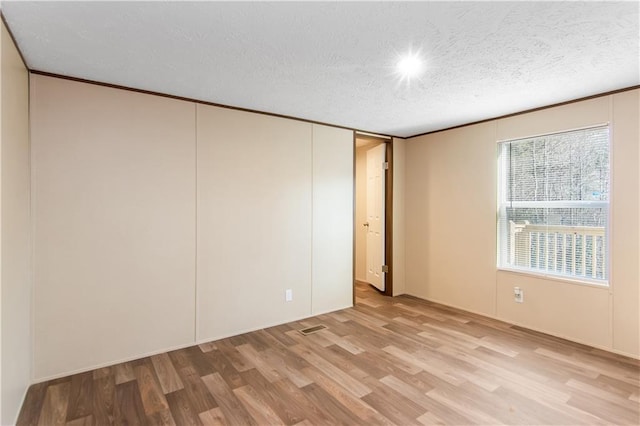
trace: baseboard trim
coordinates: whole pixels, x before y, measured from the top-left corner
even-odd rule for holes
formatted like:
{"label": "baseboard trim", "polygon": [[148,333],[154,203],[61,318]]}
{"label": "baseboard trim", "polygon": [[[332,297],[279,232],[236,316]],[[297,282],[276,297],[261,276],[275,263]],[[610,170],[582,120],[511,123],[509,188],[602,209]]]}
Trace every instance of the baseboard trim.
{"label": "baseboard trim", "polygon": [[421,297],[410,293],[405,293],[405,295],[433,303],[456,309],[502,322],[508,324],[524,328],[536,332],[545,334],[566,340],[570,342],[576,343],[596,349],[622,356],[636,360],[640,360],[640,355],[633,354],[610,347],[591,343],[555,332],[531,326],[527,324],[511,321],[507,319],[481,312],[461,307],[454,304],[446,303],[437,299]]}
{"label": "baseboard trim", "polygon": [[93,366],[76,369],[60,373],[33,379],[32,385],[73,375],[83,373],[102,368],[110,367],[122,363],[136,360],[172,351],[186,348],[192,346],[197,345],[197,343],[191,342],[184,344],[176,345],[163,349],[146,352],[141,354],[123,358],[116,360],[98,364]]}
{"label": "baseboard trim", "polygon": [[[91,371],[96,369],[110,367],[122,363],[136,360],[164,353],[182,349],[235,336],[297,321],[301,321],[307,319],[317,316],[346,309],[353,306],[346,306],[311,315],[305,315],[284,321],[284,322],[279,321],[258,327],[242,330],[229,334],[225,334],[215,337],[206,337],[198,338],[194,341],[144,353],[107,362],[88,367],[81,368],[47,376],[32,379],[31,385]],[[27,389],[23,398],[22,404],[24,404],[24,397],[26,397]]]}
{"label": "baseboard trim", "polygon": [[194,345],[197,345],[205,343],[213,342],[224,339],[260,330],[285,324],[292,322],[301,321],[332,312],[338,311],[352,307],[352,305],[330,310],[303,316],[288,320],[284,322],[280,322],[270,323],[269,324],[254,328],[245,329],[242,331],[235,332],[231,334],[223,334],[219,336],[211,337],[207,337],[199,338]]}
{"label": "baseboard trim", "polygon": [[31,385],[31,384],[26,387],[26,388],[21,399],[17,413],[15,413],[14,421],[12,423],[13,425],[17,424],[18,420],[26,399],[27,394]]}

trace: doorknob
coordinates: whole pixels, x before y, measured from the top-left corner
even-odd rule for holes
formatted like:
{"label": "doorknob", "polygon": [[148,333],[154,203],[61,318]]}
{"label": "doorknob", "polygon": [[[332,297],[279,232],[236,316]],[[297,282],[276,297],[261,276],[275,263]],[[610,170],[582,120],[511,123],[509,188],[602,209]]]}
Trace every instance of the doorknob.
{"label": "doorknob", "polygon": [[363,225],[363,226],[368,227],[369,227],[369,223],[367,222],[366,221]]}

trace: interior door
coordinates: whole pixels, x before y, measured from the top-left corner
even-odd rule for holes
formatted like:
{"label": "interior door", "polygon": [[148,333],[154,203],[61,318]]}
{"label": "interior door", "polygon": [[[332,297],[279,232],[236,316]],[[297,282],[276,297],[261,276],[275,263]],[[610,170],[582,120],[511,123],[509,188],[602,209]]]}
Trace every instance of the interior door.
{"label": "interior door", "polygon": [[367,205],[366,209],[367,221],[364,225],[368,227],[366,242],[367,264],[367,281],[381,291],[385,291],[385,274],[382,270],[385,260],[385,171],[384,164],[386,160],[386,144],[383,143],[367,151]]}

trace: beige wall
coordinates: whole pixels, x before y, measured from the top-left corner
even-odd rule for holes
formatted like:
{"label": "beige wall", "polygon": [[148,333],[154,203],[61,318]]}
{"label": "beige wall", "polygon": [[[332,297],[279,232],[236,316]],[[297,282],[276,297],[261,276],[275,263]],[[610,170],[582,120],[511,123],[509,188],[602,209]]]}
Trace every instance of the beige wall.
{"label": "beige wall", "polygon": [[[353,207],[353,135],[350,131],[296,121],[220,108],[198,105],[198,334],[197,341],[211,340],[351,306]],[[293,291],[293,301],[284,300],[287,288]]]}
{"label": "beige wall", "polygon": [[194,104],[170,99],[41,76],[33,75],[31,82],[32,106],[31,110],[35,263],[34,276],[35,290],[34,305],[35,353],[34,374],[36,380],[111,363],[190,343],[194,341],[195,255],[195,148]]}
{"label": "beige wall", "polygon": [[[32,76],[32,124],[33,204],[35,235],[35,372],[35,381],[92,368],[313,315],[351,305],[353,232],[353,132],[270,116],[237,111],[42,76]],[[293,301],[285,303],[285,289],[293,289]]]}
{"label": "beige wall", "polygon": [[495,314],[495,239],[496,198],[495,167],[496,159],[495,126],[492,122],[408,140],[406,159],[406,290],[409,294],[476,312]]}
{"label": "beige wall", "polygon": [[640,228],[640,195],[639,174],[640,164],[637,160],[640,150],[640,89],[617,94],[611,97],[613,135],[614,143],[612,158],[614,172],[612,178],[613,191],[612,196],[612,227],[611,250],[612,254],[611,275],[613,298],[612,302],[613,324],[613,348],[622,352],[638,355],[640,351],[640,242],[638,236]]}
{"label": "beige wall", "polygon": [[0,35],[0,130],[0,194],[1,242],[0,246],[1,332],[0,424],[14,424],[31,378],[32,347],[31,342],[31,235],[30,212],[30,176],[28,102],[29,96],[28,73],[3,23]]}
{"label": "beige wall", "polygon": [[[638,146],[640,137],[638,127],[638,90],[621,93],[410,139],[407,144],[406,197],[406,242],[407,292],[411,294],[574,340],[636,357],[640,355],[638,336],[639,309],[638,232]],[[593,286],[505,271],[496,271],[496,142],[500,140],[603,124],[612,123],[611,272],[610,287]],[[525,291],[525,302],[517,305],[513,299],[513,286],[520,286]]]}
{"label": "beige wall", "polygon": [[[308,123],[214,107],[198,105],[198,242],[197,246],[198,260],[198,340],[216,339],[310,315],[311,297],[312,126]],[[285,289],[293,289],[293,302],[285,302]]]}
{"label": "beige wall", "polygon": [[406,293],[405,237],[405,229],[406,177],[406,139],[394,138],[393,141],[393,204],[393,240],[392,244],[393,250],[393,257],[392,261],[393,273],[393,295],[395,296]]}
{"label": "beige wall", "polygon": [[313,185],[312,280],[312,315],[352,306],[353,302],[352,282],[354,262],[353,255],[353,181],[354,177],[353,162],[353,131],[313,124]]}

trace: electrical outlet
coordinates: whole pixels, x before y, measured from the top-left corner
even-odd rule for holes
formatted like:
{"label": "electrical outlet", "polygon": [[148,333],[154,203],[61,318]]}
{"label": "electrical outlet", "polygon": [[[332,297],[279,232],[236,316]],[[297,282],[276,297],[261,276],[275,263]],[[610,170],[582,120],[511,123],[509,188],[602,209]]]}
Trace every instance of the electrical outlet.
{"label": "electrical outlet", "polygon": [[285,301],[289,302],[293,300],[293,298],[292,289],[286,289],[285,292]]}
{"label": "electrical outlet", "polygon": [[516,303],[523,303],[524,297],[524,292],[521,288],[517,287],[514,287],[514,299]]}

